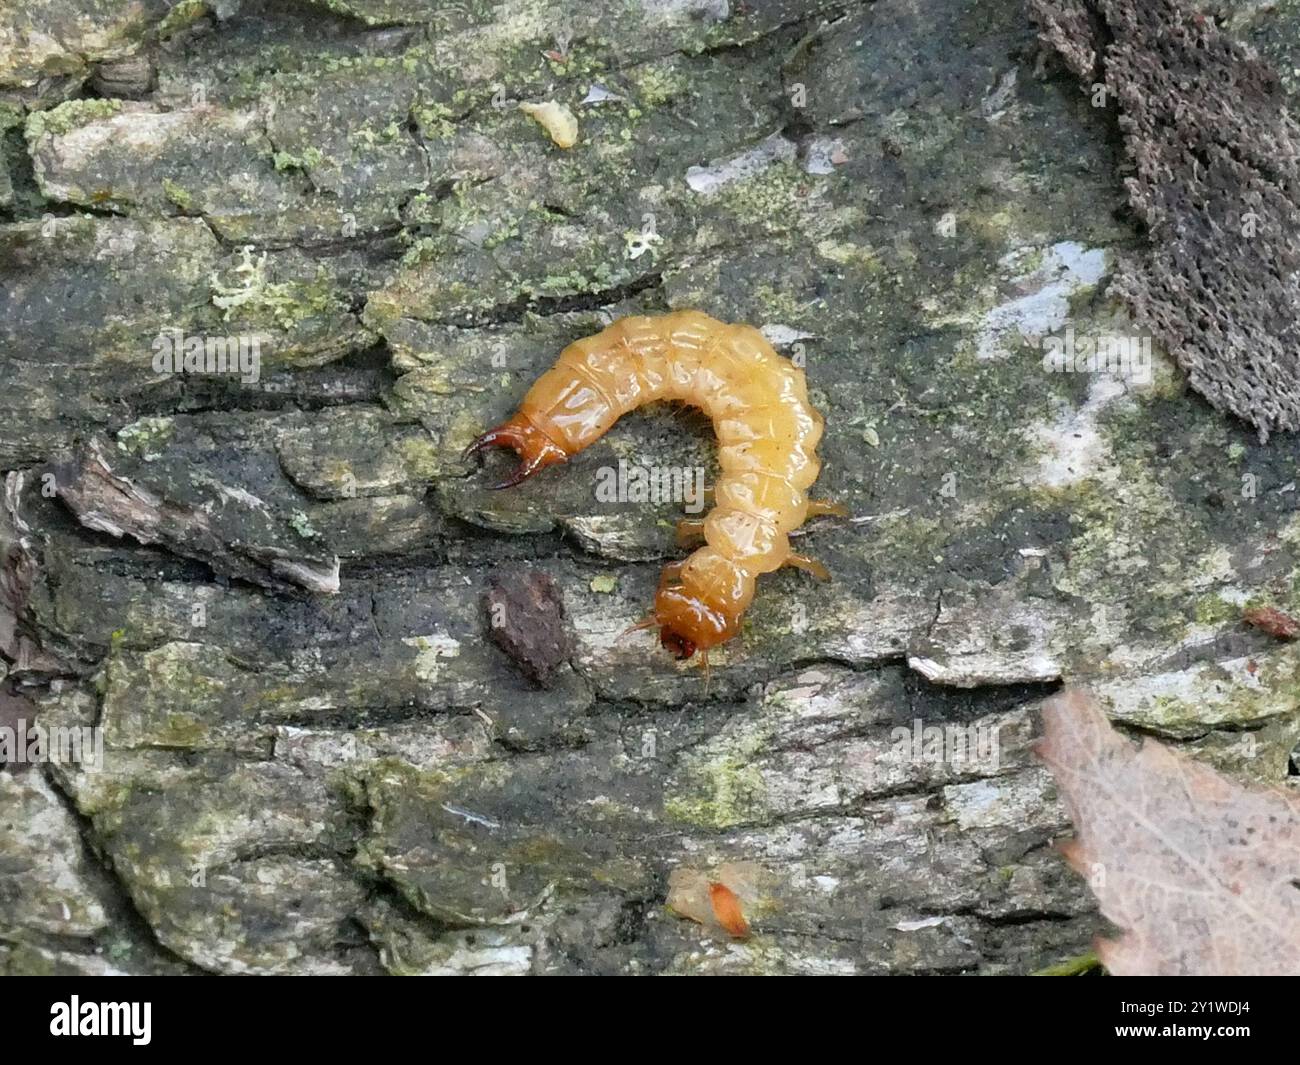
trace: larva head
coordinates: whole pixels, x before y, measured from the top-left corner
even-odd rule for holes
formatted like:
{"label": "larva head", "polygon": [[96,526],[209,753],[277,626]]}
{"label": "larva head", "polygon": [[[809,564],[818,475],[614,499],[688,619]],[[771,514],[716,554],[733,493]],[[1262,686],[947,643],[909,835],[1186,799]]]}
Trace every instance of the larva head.
{"label": "larva head", "polygon": [[519,455],[521,463],[510,477],[492,488],[497,489],[515,486],[547,466],[564,461],[569,457],[567,452],[537,427],[523,413],[516,413],[511,419],[477,438],[464,452],[463,457],[467,458],[489,447],[508,447]]}
{"label": "larva head", "polygon": [[739,627],[739,617],[730,620],[679,585],[661,588],[656,596],[654,616],[660,627],[660,644],[680,660],[688,659],[698,650],[707,650],[720,644],[734,636]]}
{"label": "larva head", "polygon": [[663,626],[660,633],[661,645],[673,655],[677,660],[687,660],[694,655],[696,648],[695,643],[666,626]]}

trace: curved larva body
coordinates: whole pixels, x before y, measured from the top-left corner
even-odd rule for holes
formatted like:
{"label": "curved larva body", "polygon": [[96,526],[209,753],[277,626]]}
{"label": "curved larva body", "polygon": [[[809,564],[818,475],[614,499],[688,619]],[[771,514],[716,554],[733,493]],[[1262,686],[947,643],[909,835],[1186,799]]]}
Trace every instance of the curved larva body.
{"label": "curved larva body", "polygon": [[722,323],[700,312],[684,311],[656,317],[628,317],[565,348],[554,366],[534,383],[511,420],[480,438],[470,450],[501,442],[516,449],[524,461],[510,485],[548,465],[570,458],[601,437],[625,413],[651,401],[678,400],[699,407],[711,418],[718,439],[721,475],[715,487],[715,505],[702,527],[706,543],[679,566],[669,567],[657,593],[654,614],[666,645],[680,653],[716,646],[734,636],[754,595],[757,575],[778,569],[792,559],[788,533],[802,525],[808,512],[808,492],[821,468],[815,450],[825,427],[821,415],[809,404],[804,372],[779,355],[754,327]]}

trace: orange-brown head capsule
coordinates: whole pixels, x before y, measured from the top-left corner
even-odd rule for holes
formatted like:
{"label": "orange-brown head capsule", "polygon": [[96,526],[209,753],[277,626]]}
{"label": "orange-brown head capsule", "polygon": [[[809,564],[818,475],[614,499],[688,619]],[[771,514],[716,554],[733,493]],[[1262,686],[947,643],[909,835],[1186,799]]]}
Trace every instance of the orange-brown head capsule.
{"label": "orange-brown head capsule", "polygon": [[662,646],[680,659],[688,659],[698,650],[706,651],[732,638],[740,628],[739,613],[729,617],[727,613],[707,603],[685,586],[678,584],[660,587],[655,599],[654,618],[661,627],[660,637]]}
{"label": "orange-brown head capsule", "polygon": [[696,650],[696,645],[692,640],[679,634],[667,626],[662,626],[660,635],[661,645],[672,654],[677,660],[686,660],[692,657]]}

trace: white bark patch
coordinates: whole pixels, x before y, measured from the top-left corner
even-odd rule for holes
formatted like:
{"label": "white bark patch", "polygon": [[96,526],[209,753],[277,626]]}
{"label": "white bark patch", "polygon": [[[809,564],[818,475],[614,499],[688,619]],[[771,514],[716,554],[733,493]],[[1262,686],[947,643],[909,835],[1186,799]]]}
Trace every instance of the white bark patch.
{"label": "white bark patch", "polygon": [[791,161],[796,158],[796,145],[778,132],[773,134],[758,144],[737,155],[725,160],[715,161],[706,166],[693,166],[686,171],[686,181],[692,191],[705,195],[713,194],[726,185],[749,178],[777,163]]}
{"label": "white bark patch", "polygon": [[[1075,241],[1064,241],[1043,249],[1041,262],[1028,273],[1014,277],[1014,285],[1022,294],[1011,300],[996,306],[985,315],[977,339],[977,354],[980,359],[1006,358],[1017,338],[1036,341],[1064,326],[1069,313],[1069,302],[1072,295],[1099,282],[1107,271],[1106,250],[1087,248]],[[1013,271],[1029,250],[1020,250],[1002,259],[1000,265]]]}

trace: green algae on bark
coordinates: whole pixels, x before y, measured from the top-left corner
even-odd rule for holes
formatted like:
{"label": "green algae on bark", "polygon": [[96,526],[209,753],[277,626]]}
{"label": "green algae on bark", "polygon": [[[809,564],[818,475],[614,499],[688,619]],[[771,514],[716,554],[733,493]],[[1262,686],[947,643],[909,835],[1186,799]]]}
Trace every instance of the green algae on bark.
{"label": "green algae on bark", "polygon": [[[1066,824],[1047,777],[1023,755],[1037,701],[1058,677],[1092,681],[1121,721],[1165,736],[1239,777],[1273,782],[1285,773],[1296,730],[1293,650],[1239,624],[1244,604],[1300,604],[1293,440],[1256,438],[1188,397],[1157,344],[1147,384],[1045,367],[1049,339],[1135,335],[1104,289],[1117,256],[1133,245],[1103,119],[1069,84],[1032,75],[1033,33],[1016,4],[878,2],[841,9],[786,1],[724,15],[719,4],[477,4],[431,14],[421,0],[323,2],[215,15],[186,4],[127,49],[148,59],[158,82],[138,100],[60,104],[103,53],[93,47],[12,104],[15,197],[0,226],[0,360],[5,363],[3,565],[19,560],[30,585],[12,605],[0,581],[2,646],[29,645],[9,671],[51,720],[103,725],[106,770],[38,768],[63,814],[30,800],[0,858],[94,848],[64,887],[78,935],[62,937],[60,895],[34,885],[20,943],[1,936],[0,968],[66,970],[265,972],[1022,972],[1080,954],[1101,924],[1087,893],[1047,846]],[[616,639],[650,604],[680,505],[602,502],[593,487],[619,461],[713,471],[717,454],[708,428],[664,410],[630,416],[588,452],[510,493],[486,492],[459,453],[508,410],[565,345],[622,315],[687,307],[765,328],[784,355],[801,360],[827,426],[819,491],[848,505],[850,519],[812,523],[798,545],[831,567],[828,586],[789,572],[765,577],[743,633],[715,658],[711,678],[665,658],[648,634]],[[53,455],[95,437],[119,474],[168,514],[206,515],[214,539],[139,543],[85,526],[43,479]],[[574,651],[540,692],[487,642],[479,600],[496,568],[521,562],[548,574],[573,628]],[[747,944],[713,944],[662,906],[673,870],[752,861],[772,874],[772,917]],[[173,327],[193,336],[258,336],[260,379],[153,372],[153,339]],[[336,594],[269,586],[247,552],[340,560]],[[514,104],[555,98],[576,112],[584,137],[567,153],[549,145]]]}

